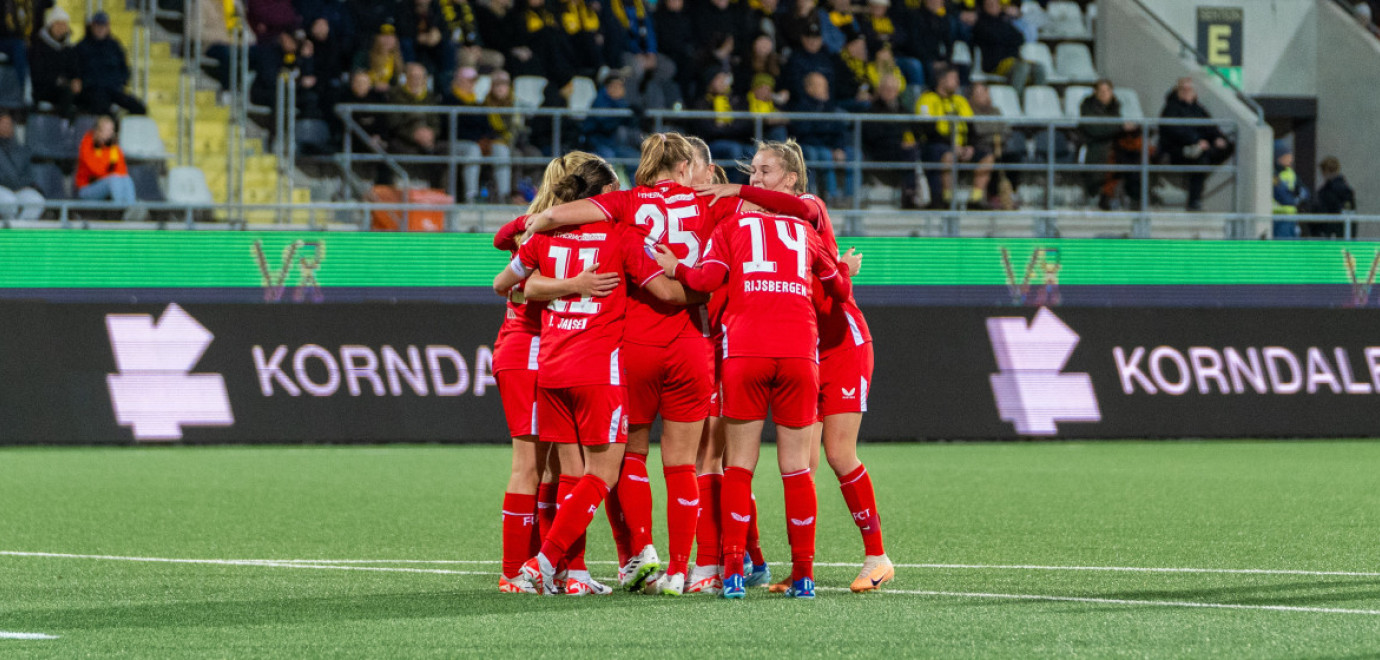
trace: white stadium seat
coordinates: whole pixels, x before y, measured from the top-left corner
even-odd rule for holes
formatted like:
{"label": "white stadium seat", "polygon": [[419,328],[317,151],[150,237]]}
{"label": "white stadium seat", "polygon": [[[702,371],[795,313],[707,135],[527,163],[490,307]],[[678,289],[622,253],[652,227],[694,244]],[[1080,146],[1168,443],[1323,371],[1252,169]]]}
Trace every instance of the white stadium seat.
{"label": "white stadium seat", "polygon": [[966,42],[960,41],[955,41],[953,45],[953,50],[950,60],[954,65],[971,65],[973,62],[973,56],[969,46]]}
{"label": "white stadium seat", "polygon": [[1001,112],[1002,116],[1007,118],[1018,119],[1024,116],[1019,98],[1014,88],[1007,85],[991,85],[989,88],[992,100],[993,106]]}
{"label": "white stadium seat", "polygon": [[1051,37],[1078,39],[1091,39],[1080,5],[1069,0],[1052,0],[1046,10],[1049,20],[1045,34]]}
{"label": "white stadium seat", "polygon": [[1064,42],[1057,45],[1055,53],[1055,59],[1060,77],[1072,82],[1089,83],[1098,79],[1098,75],[1093,63],[1090,48],[1083,42]]}
{"label": "white stadium seat", "polygon": [[1025,88],[1023,102],[1024,115],[1028,118],[1045,120],[1050,119],[1062,119],[1064,115],[1058,95],[1053,87],[1042,85],[1033,85]]}
{"label": "white stadium seat", "polygon": [[1022,59],[1042,67],[1046,75],[1046,80],[1052,83],[1062,82],[1063,78],[1056,69],[1054,59],[1048,45],[1042,42],[1029,42],[1022,44],[1020,50],[1020,55]]}
{"label": "white stadium seat", "polygon": [[1067,87],[1064,91],[1064,114],[1070,118],[1076,118],[1080,116],[1080,109],[1082,101],[1093,93],[1093,88],[1086,86],[1074,85]]}
{"label": "white stadium seat", "polygon": [[120,144],[127,157],[136,160],[165,160],[169,157],[160,134],[157,122],[148,116],[127,115],[120,120]]}
{"label": "white stadium seat", "polygon": [[572,92],[568,102],[569,109],[576,111],[584,111],[590,109],[597,96],[597,88],[594,81],[587,77],[577,76],[572,79]]}
{"label": "white stadium seat", "polygon": [[488,75],[479,75],[476,81],[475,88],[475,94],[477,102],[481,103],[485,101],[492,86],[492,76]]}
{"label": "white stadium seat", "polygon": [[514,106],[524,108],[538,108],[543,104],[547,78],[538,76],[518,76],[514,82]]}
{"label": "white stadium seat", "polygon": [[1143,120],[1145,116],[1136,90],[1130,88],[1120,87],[1115,89],[1115,94],[1121,103],[1121,107],[1122,117],[1132,120]]}

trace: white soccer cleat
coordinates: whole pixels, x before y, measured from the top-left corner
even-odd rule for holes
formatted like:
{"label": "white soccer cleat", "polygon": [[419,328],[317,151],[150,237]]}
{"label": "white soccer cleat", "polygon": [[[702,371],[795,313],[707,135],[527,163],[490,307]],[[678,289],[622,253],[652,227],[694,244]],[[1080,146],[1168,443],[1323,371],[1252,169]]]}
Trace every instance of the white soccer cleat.
{"label": "white soccer cleat", "polygon": [[566,581],[564,593],[570,596],[601,595],[608,595],[612,593],[613,589],[593,579],[588,570],[571,570]]}
{"label": "white soccer cleat", "polygon": [[684,593],[701,593],[713,595],[718,595],[722,593],[722,586],[721,567],[716,565],[708,566],[695,565],[692,569],[687,580],[688,586]]}
{"label": "white soccer cleat", "polygon": [[677,573],[675,574],[663,574],[654,581],[649,581],[644,589],[644,593],[651,595],[681,596],[684,592],[686,579],[684,573]]}
{"label": "white soccer cleat", "polygon": [[540,593],[550,596],[559,593],[555,580],[556,568],[543,554],[539,553],[536,557],[530,559],[522,565],[519,577],[535,585]]}
{"label": "white soccer cleat", "polygon": [[639,552],[630,558],[620,571],[620,586],[630,591],[636,591],[642,588],[650,577],[660,569],[660,560],[653,545],[648,544]]}
{"label": "white soccer cleat", "polygon": [[536,594],[538,592],[534,584],[520,573],[520,574],[510,579],[502,576],[499,579],[499,587],[500,593],[527,594]]}

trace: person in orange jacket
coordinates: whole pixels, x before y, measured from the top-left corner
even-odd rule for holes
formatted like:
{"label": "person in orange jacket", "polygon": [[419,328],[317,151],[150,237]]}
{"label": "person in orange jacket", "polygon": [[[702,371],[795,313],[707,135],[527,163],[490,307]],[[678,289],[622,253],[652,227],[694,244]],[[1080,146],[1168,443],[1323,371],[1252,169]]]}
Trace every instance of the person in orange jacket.
{"label": "person in orange jacket", "polygon": [[109,116],[101,116],[93,128],[83,137],[79,151],[75,181],[78,197],[82,200],[91,201],[110,200],[120,205],[134,204],[136,200],[135,188],[128,172],[125,157],[117,142],[114,119]]}

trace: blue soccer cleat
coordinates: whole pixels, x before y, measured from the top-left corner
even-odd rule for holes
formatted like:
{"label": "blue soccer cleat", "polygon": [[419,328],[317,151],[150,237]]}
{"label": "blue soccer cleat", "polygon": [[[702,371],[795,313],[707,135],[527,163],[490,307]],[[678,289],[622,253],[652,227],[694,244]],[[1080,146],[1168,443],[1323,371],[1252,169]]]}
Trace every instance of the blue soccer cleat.
{"label": "blue soccer cleat", "polygon": [[[741,574],[733,574],[723,578],[723,597],[727,599],[745,599],[746,591],[744,576]],[[811,593],[813,593],[813,585],[811,582]]]}
{"label": "blue soccer cleat", "polygon": [[769,566],[765,563],[758,565],[754,565],[749,569],[745,566],[746,575],[745,586],[750,587],[766,586],[771,584],[771,572]]}
{"label": "blue soccer cleat", "polygon": [[793,582],[791,586],[786,592],[786,596],[791,598],[812,599],[815,597],[815,585],[813,579],[806,577]]}

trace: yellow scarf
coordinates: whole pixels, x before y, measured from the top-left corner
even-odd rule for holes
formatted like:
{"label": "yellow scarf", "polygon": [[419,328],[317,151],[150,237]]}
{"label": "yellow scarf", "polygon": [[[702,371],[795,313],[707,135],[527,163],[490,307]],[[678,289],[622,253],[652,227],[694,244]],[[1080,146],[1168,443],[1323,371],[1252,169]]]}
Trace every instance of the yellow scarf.
{"label": "yellow scarf", "polygon": [[748,110],[753,113],[762,114],[770,114],[778,111],[773,100],[760,101],[755,95],[751,94],[748,97]]}
{"label": "yellow scarf", "polygon": [[889,35],[894,34],[895,30],[893,23],[889,17],[884,16],[880,17],[872,17],[871,22],[874,32],[880,35]]}
{"label": "yellow scarf", "polygon": [[458,87],[453,85],[452,88],[452,93],[456,99],[466,105],[476,105],[476,96],[473,91],[465,92],[461,91]]}
{"label": "yellow scarf", "polygon": [[399,56],[395,53],[379,53],[375,52],[370,54],[370,60],[369,75],[372,82],[376,84],[391,84],[396,76],[396,66]]}
{"label": "yellow scarf", "polygon": [[575,35],[582,31],[591,32],[597,32],[600,26],[597,14],[590,10],[583,0],[566,0],[565,4],[566,8],[561,17],[562,25],[569,35]]}
{"label": "yellow scarf", "polygon": [[900,81],[899,91],[903,92],[906,86],[907,82],[905,77],[901,70],[893,63],[889,65],[883,65],[876,63],[868,63],[866,73],[867,79],[874,90],[880,88],[880,80],[882,76],[889,73]]}
{"label": "yellow scarf", "polygon": [[850,13],[832,12],[829,13],[829,19],[833,25],[840,28],[852,24],[854,20],[853,15]]}
{"label": "yellow scarf", "polygon": [[554,18],[550,13],[542,9],[529,9],[526,13],[526,18],[527,30],[529,34],[538,32],[547,27],[554,26],[555,23]]}
{"label": "yellow scarf", "polygon": [[[717,113],[724,113],[733,112],[728,95],[715,95],[711,94],[707,97],[711,102],[713,111]],[[732,123],[734,119],[721,117],[716,119],[716,124],[720,126],[726,126]]]}
{"label": "yellow scarf", "polygon": [[845,50],[838,54],[851,73],[855,81],[860,82],[864,82],[868,81],[867,63],[862,60],[855,59]]}

